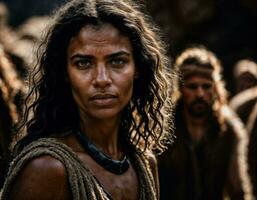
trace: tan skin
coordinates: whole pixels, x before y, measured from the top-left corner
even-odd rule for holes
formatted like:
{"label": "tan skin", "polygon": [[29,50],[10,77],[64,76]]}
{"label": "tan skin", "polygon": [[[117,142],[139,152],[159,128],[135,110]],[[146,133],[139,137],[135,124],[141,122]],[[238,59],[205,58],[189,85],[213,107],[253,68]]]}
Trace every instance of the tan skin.
{"label": "tan skin", "polygon": [[[184,108],[183,113],[186,119],[187,127],[190,135],[193,140],[197,141],[201,140],[202,137],[206,130],[208,122],[208,116],[203,114],[201,117],[195,117],[190,114],[189,109],[193,110],[193,112],[196,112],[201,111],[205,109],[209,109],[207,107],[211,108],[214,102],[215,90],[213,81],[209,79],[202,76],[199,76],[195,75],[185,80],[184,84],[181,88],[181,92],[183,97]],[[205,104],[191,104],[196,101],[201,100],[205,102],[207,103]]]}
{"label": "tan skin", "polygon": [[[132,95],[134,78],[137,76],[136,67],[134,63],[133,52],[132,46],[128,38],[120,33],[116,28],[109,24],[103,24],[98,26],[88,25],[82,28],[77,36],[73,37],[70,42],[67,52],[67,81],[70,83],[73,96],[78,107],[81,121],[81,128],[92,141],[106,154],[117,160],[121,160],[124,154],[118,143],[118,130],[121,111],[130,100]],[[62,163],[52,157],[44,156],[32,160],[23,170],[16,180],[10,199],[29,200],[62,200],[71,199],[71,195],[68,189],[67,175]],[[86,167],[90,169],[106,191],[111,195],[114,200],[139,200],[139,184],[135,170],[131,164],[127,171],[121,175],[114,174],[106,170],[98,164],[88,155],[72,135],[59,140],[73,149]],[[156,158],[152,155],[149,155],[149,162],[157,185],[158,187],[158,179]]]}

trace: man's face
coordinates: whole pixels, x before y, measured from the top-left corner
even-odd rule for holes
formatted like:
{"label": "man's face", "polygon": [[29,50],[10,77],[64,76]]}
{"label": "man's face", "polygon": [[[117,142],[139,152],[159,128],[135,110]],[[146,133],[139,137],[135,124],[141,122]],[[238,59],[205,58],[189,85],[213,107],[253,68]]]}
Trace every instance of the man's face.
{"label": "man's face", "polygon": [[135,66],[132,47],[130,40],[119,32],[116,28],[109,24],[104,24],[99,26],[89,25],[85,26],[79,31],[78,35],[72,38],[67,49],[67,77],[70,84],[73,97],[79,109],[80,116],[87,119],[107,119],[119,117],[122,110],[129,102],[131,98],[133,89],[133,83],[135,75]]}
{"label": "man's face", "polygon": [[190,77],[186,80],[185,80],[184,84],[181,88],[182,97],[184,105],[184,107],[189,114],[193,117],[198,118],[204,117],[211,111],[214,100],[215,93],[213,81],[207,78],[205,78],[201,76],[195,76],[197,75]]}

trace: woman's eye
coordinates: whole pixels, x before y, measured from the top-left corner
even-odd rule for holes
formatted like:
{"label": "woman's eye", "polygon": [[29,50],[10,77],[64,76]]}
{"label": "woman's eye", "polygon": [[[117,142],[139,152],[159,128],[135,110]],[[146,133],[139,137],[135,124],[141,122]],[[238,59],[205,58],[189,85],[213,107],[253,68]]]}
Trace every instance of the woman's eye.
{"label": "woman's eye", "polygon": [[90,67],[91,67],[92,63],[91,61],[85,60],[80,60],[76,62],[75,61],[76,66],[80,69],[86,69]]}
{"label": "woman's eye", "polygon": [[110,62],[111,65],[116,66],[122,66],[126,64],[128,62],[124,59],[112,59]]}

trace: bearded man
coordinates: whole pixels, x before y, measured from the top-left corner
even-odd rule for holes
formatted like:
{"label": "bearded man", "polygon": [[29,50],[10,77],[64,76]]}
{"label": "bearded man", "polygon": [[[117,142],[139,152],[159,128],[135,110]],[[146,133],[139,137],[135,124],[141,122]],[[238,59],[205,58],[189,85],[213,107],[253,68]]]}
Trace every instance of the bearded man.
{"label": "bearded man", "polygon": [[177,101],[177,107],[175,117],[175,133],[176,139],[174,145],[166,152],[160,156],[159,161],[160,186],[161,190],[161,199],[198,200],[206,199],[211,200],[222,200],[227,194],[233,199],[243,199],[242,180],[239,171],[243,167],[238,165],[238,158],[235,152],[239,143],[236,138],[241,133],[235,133],[236,130],[243,132],[242,127],[230,108],[227,106],[226,93],[223,82],[221,78],[221,66],[218,60],[213,53],[202,47],[196,47],[187,49],[177,58],[175,66],[181,75],[181,81],[178,83],[180,96]]}

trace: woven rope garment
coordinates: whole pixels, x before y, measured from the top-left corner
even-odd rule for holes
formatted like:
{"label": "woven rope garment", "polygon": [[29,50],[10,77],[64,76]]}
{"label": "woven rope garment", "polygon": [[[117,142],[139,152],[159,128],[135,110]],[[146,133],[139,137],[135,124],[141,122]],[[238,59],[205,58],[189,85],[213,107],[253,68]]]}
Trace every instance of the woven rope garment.
{"label": "woven rope garment", "polygon": [[[12,162],[9,169],[8,175],[2,190],[2,195],[0,198],[2,200],[7,200],[12,186],[15,179],[21,171],[24,166],[30,161],[35,158],[41,156],[48,155],[60,161],[64,166],[66,168],[70,189],[72,193],[73,200],[111,200],[111,197],[108,197],[108,195],[98,181],[90,171],[84,166],[82,162],[77,156],[69,147],[62,143],[58,142],[54,139],[47,138],[49,139],[40,139],[36,141],[25,147],[23,151],[17,155],[15,159]],[[151,172],[149,163],[144,155],[141,156],[135,152],[129,157],[137,173],[140,187],[140,200],[157,200],[156,189],[153,177]]]}

